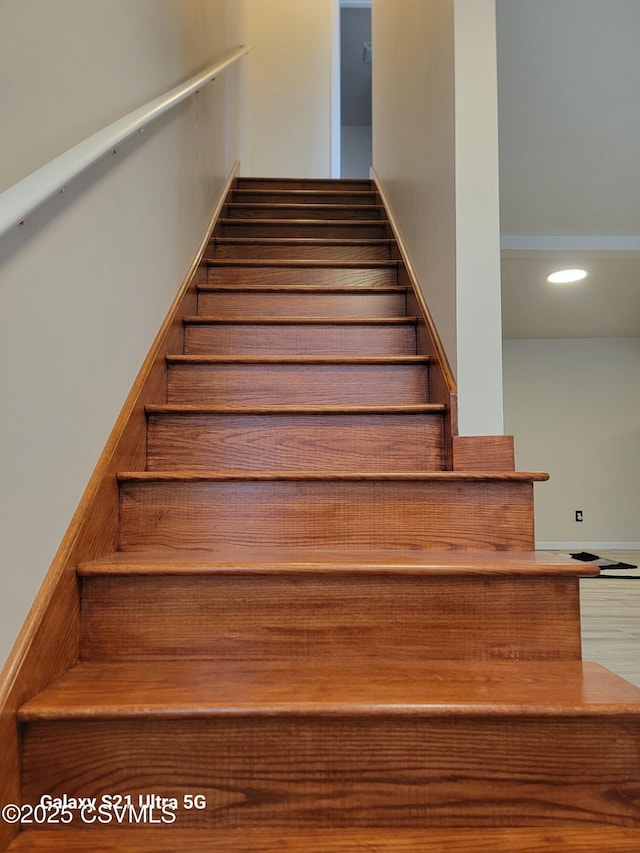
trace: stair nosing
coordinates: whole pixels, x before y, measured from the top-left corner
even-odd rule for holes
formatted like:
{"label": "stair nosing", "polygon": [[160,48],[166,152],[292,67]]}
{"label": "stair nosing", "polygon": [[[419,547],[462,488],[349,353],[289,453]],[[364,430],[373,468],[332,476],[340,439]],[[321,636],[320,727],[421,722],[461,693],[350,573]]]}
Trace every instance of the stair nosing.
{"label": "stair nosing", "polygon": [[437,414],[446,411],[446,405],[439,403],[426,403],[391,406],[377,405],[292,405],[211,405],[177,404],[147,404],[144,410],[149,414],[230,414],[247,415],[251,414],[264,415],[372,415],[408,415]]}
{"label": "stair nosing", "polygon": [[387,326],[391,325],[410,326],[417,324],[418,318],[414,316],[400,315],[396,317],[305,316],[237,315],[192,315],[183,317],[183,324],[200,325],[214,324],[221,325],[331,325],[360,326],[366,325],[375,326]]}
{"label": "stair nosing", "polygon": [[404,364],[416,366],[427,365],[433,360],[431,356],[419,355],[391,356],[352,356],[330,355],[250,355],[240,356],[218,355],[194,355],[173,354],[165,356],[168,364],[268,364],[275,365],[279,364],[308,365],[312,364],[357,366],[362,365],[380,366],[389,365],[399,366]]}
{"label": "stair nosing", "polygon": [[179,469],[168,471],[121,471],[116,474],[117,482],[124,482],[272,482],[276,481],[289,482],[405,482],[411,483],[428,482],[442,483],[479,482],[542,482],[547,480],[549,475],[543,472],[517,471],[395,471],[367,472],[300,470],[233,470],[221,471]]}
{"label": "stair nosing", "polygon": [[584,567],[568,557],[561,559],[557,556],[544,559],[540,552],[507,552],[431,550],[417,551],[331,551],[310,559],[307,552],[301,558],[300,551],[285,548],[268,550],[260,549],[253,556],[245,551],[240,553],[229,546],[214,550],[172,550],[131,552],[119,551],[77,565],[78,576],[111,576],[168,575],[201,576],[205,574],[289,575],[312,574],[340,575],[445,576],[453,579],[463,575],[496,577],[513,576],[547,576],[582,577],[586,573],[596,577],[600,569],[593,565]]}
{"label": "stair nosing", "polygon": [[210,243],[220,243],[232,245],[240,245],[244,244],[255,245],[273,245],[277,246],[287,244],[310,246],[345,246],[350,247],[367,246],[392,246],[395,241],[391,238],[386,237],[372,238],[325,238],[285,237],[233,237],[216,235],[211,238]]}
{"label": "stair nosing", "polygon": [[356,270],[397,269],[402,266],[402,261],[395,259],[313,259],[243,258],[209,258],[205,260],[207,267],[225,269],[260,268],[264,267],[290,269],[339,269]]}
{"label": "stair nosing", "polygon": [[[257,663],[216,660],[190,661],[175,657],[152,661],[145,659],[121,661],[111,663],[80,661],[57,682],[23,704],[18,711],[19,722],[66,720],[147,719],[214,719],[222,717],[347,717],[480,718],[565,718],[637,717],[640,710],[640,690],[596,664],[564,661],[439,661],[413,662],[393,658],[372,660],[356,657],[336,663],[277,660]],[[487,685],[506,684],[509,676],[520,671],[541,678],[543,667],[546,689],[550,680],[557,691],[569,684],[569,695],[550,701],[545,688],[534,701],[512,698],[508,693],[500,699],[487,697]],[[350,680],[358,669],[372,671],[379,681],[382,671],[401,676],[406,698],[398,700],[393,680],[379,688],[379,697],[358,696],[358,686],[353,687]],[[570,678],[600,678],[624,692],[620,699],[606,698],[602,687],[600,701],[583,697],[580,703],[571,691]],[[125,680],[142,669],[145,676],[138,679],[139,688],[144,691],[144,678],[156,676],[145,699],[118,701],[109,688],[108,677]],[[312,689],[304,699],[305,684],[299,677],[326,679],[335,684],[336,671],[348,688],[343,698],[333,700],[319,699]],[[60,686],[69,682],[83,685],[85,676],[98,687],[93,702],[73,705],[59,697]],[[446,683],[449,670],[456,673],[454,677],[471,694],[468,699],[448,697],[441,693],[429,698],[423,691],[430,675],[433,684]],[[232,676],[241,672],[241,680],[230,688],[226,683],[228,698],[211,699],[207,692],[216,675]],[[258,672],[264,681],[274,675],[287,678],[284,694],[269,697],[261,683],[255,689],[251,672]],[[171,695],[169,679],[179,682],[180,698]],[[407,694],[406,684],[412,684],[415,698]]]}
{"label": "stair nosing", "polygon": [[389,293],[401,295],[407,293],[408,287],[399,285],[384,285],[332,284],[255,284],[230,283],[210,284],[200,283],[196,288],[198,292],[204,293],[221,292],[235,292],[250,293],[254,292],[283,293],[319,293],[326,294],[347,293],[351,295]]}
{"label": "stair nosing", "polygon": [[347,226],[354,226],[363,228],[372,226],[383,227],[389,224],[388,219],[346,219],[342,220],[334,219],[294,219],[276,218],[272,219],[264,218],[247,218],[237,217],[235,218],[223,217],[218,222],[225,226],[230,225],[260,225],[269,224],[282,225],[283,227],[300,226],[324,227]]}
{"label": "stair nosing", "polygon": [[270,203],[256,202],[241,202],[231,201],[225,203],[226,210],[235,208],[250,207],[260,209],[282,209],[286,208],[303,209],[315,209],[319,208],[325,210],[330,209],[347,210],[351,209],[364,210],[384,210],[384,205],[378,202],[373,204],[332,203],[310,202],[274,202]]}
{"label": "stair nosing", "polygon": [[280,189],[275,189],[243,188],[235,187],[230,191],[233,193],[260,194],[266,197],[270,195],[289,195],[294,196],[314,194],[321,196],[339,195],[341,193],[348,195],[367,195],[374,198],[378,195],[375,189],[362,190],[336,189],[302,189],[298,188]]}

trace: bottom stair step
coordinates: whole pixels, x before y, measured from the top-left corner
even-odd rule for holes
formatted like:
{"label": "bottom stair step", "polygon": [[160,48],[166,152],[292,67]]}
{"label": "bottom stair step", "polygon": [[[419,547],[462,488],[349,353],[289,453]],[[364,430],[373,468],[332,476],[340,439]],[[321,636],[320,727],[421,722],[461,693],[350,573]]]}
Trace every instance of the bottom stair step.
{"label": "bottom stair step", "polygon": [[640,690],[595,664],[552,662],[401,661],[303,663],[292,661],[256,663],[164,661],[81,664],[21,708],[24,750],[23,798],[26,803],[37,803],[43,794],[99,797],[108,794],[139,796],[151,793],[181,801],[187,793],[205,797],[206,809],[180,811],[180,828],[296,827],[310,828],[565,826],[603,824],[640,828]]}
{"label": "bottom stair step", "polygon": [[636,853],[640,848],[640,830],[593,826],[581,826],[562,828],[530,828],[427,830],[344,829],[298,832],[278,829],[236,830],[184,830],[172,825],[154,830],[136,826],[130,828],[70,829],[36,832],[24,832],[7,848],[10,853],[120,853],[189,853],[200,850],[206,853]]}

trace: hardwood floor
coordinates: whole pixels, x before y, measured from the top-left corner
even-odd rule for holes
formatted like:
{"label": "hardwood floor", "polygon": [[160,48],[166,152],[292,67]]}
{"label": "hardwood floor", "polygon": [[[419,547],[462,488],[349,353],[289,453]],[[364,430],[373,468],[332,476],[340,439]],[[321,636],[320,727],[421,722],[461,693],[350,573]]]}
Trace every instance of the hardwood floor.
{"label": "hardwood floor", "polygon": [[[635,684],[640,686],[640,579],[628,580],[595,578],[584,578],[580,582],[583,653],[584,660],[596,661]],[[604,558],[640,565],[640,551],[599,551],[598,555]]]}

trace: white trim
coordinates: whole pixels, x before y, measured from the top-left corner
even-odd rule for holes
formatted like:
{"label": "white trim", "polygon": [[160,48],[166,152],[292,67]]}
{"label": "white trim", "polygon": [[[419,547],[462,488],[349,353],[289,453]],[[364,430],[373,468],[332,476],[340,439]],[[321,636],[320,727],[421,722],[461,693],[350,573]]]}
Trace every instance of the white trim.
{"label": "white trim", "polygon": [[535,545],[536,550],[574,550],[592,552],[600,550],[616,551],[623,550],[640,550],[640,541],[635,542],[631,541],[623,542],[596,542],[538,541]]}
{"label": "white trim", "polygon": [[371,8],[371,0],[339,0],[340,8]]}
{"label": "white trim", "polygon": [[332,11],[332,36],[331,59],[331,115],[330,124],[331,128],[330,151],[330,178],[341,178],[341,172],[341,32],[340,12],[341,8],[340,0],[334,0]]}
{"label": "white trim", "polygon": [[149,124],[198,91],[201,87],[214,80],[217,75],[249,51],[249,46],[241,46],[207,69],[133,111],[77,144],[4,191],[0,195],[0,237],[13,228],[21,224],[28,215],[53,196],[64,191],[67,185],[101,158],[136,133],[141,133]]}
{"label": "white trim", "polygon": [[613,251],[640,252],[640,236],[635,235],[601,236],[603,235],[584,236],[528,235],[502,234],[500,243],[502,251]]}

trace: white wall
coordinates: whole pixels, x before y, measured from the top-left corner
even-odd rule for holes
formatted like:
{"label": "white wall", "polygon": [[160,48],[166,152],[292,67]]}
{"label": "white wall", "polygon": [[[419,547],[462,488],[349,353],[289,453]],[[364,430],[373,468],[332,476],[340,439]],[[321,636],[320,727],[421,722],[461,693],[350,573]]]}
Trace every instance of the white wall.
{"label": "white wall", "polygon": [[640,207],[638,203],[640,112],[637,108],[637,94],[640,87],[640,51],[637,46],[640,29],[640,2],[631,0],[497,0],[500,81],[500,119],[503,234],[526,236],[543,235],[616,237],[640,234]]}
{"label": "white wall", "polygon": [[455,55],[456,263],[457,375],[459,411],[460,434],[501,434],[503,430],[501,297],[497,74],[495,0],[454,0]]}
{"label": "white wall", "polygon": [[[0,661],[6,656],[56,550],[136,374],[186,272],[237,151],[237,134],[227,114],[236,75],[231,71],[96,166],[0,241],[0,394],[3,416],[0,420],[0,590]],[[3,89],[3,183],[12,183],[89,134],[192,75],[238,44],[233,0],[111,0],[110,4],[91,0],[0,0],[0,79],[12,85]]]}
{"label": "white wall", "polygon": [[372,0],[373,150],[374,167],[382,181],[416,269],[425,288],[425,295],[447,352],[452,368],[456,370],[455,227],[455,166],[453,20],[453,0],[437,0],[427,3],[420,0]]}
{"label": "white wall", "polygon": [[[548,470],[552,479],[536,486],[536,537],[539,547],[573,547],[589,550],[605,547],[640,547],[640,350],[640,338],[610,339],[510,340],[504,342],[504,389],[506,430],[516,435],[516,460],[519,470]],[[576,509],[584,510],[584,522],[575,522]]]}
{"label": "white wall", "polygon": [[331,96],[333,28],[338,11],[332,0],[235,0],[242,12],[242,41],[253,46],[246,63],[245,76],[246,93],[243,117],[242,174],[255,176],[310,177],[329,177],[331,170]]}
{"label": "white wall", "polygon": [[497,98],[494,1],[488,0],[372,0],[373,50],[373,162],[390,200],[458,382],[459,396],[459,426],[461,434],[499,434],[503,431],[502,406],[497,131]]}

